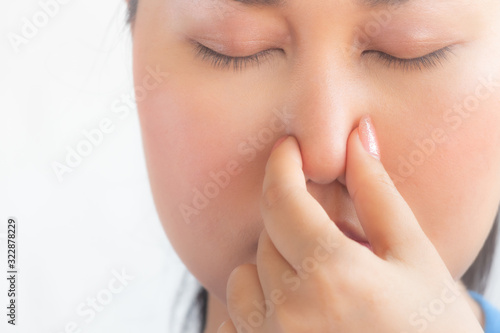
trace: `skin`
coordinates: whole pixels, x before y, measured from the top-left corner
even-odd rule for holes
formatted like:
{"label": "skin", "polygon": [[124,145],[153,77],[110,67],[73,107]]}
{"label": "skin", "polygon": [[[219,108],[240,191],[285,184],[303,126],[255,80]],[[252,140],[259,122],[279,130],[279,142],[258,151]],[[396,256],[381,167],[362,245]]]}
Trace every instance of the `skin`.
{"label": "skin", "polygon": [[[309,330],[342,332],[416,330],[408,319],[421,305],[440,298],[445,281],[459,281],[476,256],[490,231],[500,200],[500,133],[496,128],[500,120],[500,72],[499,1],[410,1],[401,7],[366,7],[349,0],[288,1],[285,7],[248,6],[238,3],[209,0],[141,0],[133,27],[135,85],[143,92],[137,99],[147,165],[157,210],[168,238],[188,269],[210,291],[206,333],[216,332],[221,323],[228,320],[219,332],[236,332],[238,318],[247,318],[256,308],[252,301],[270,300],[272,290],[282,290],[287,302],[275,304],[275,311],[254,332],[299,331],[305,321]],[[427,332],[480,332],[480,313],[464,291],[434,320],[428,320]],[[229,56],[249,56],[268,49],[274,50],[257,65],[251,62],[239,70],[212,67],[211,61],[197,56],[193,40]],[[296,267],[313,255],[319,236],[332,237],[339,246],[307,277]],[[449,46],[451,51],[437,66],[420,68],[379,58],[380,52],[407,59],[419,57]],[[370,115],[378,140],[381,161],[366,153],[358,137],[361,116]],[[300,288],[292,290],[282,277],[291,269],[301,280]],[[161,73],[160,85],[147,85],[152,67]],[[373,252],[343,234],[370,242]],[[382,24],[374,18],[385,10],[391,19]],[[212,191],[203,203],[200,194],[211,181]],[[361,313],[377,314],[369,320],[351,320]],[[270,153],[275,142],[286,134],[291,136]],[[361,33],[377,24],[379,29],[369,35]],[[279,204],[269,204],[269,197],[283,198]],[[220,185],[215,185],[214,174],[220,175]]]}

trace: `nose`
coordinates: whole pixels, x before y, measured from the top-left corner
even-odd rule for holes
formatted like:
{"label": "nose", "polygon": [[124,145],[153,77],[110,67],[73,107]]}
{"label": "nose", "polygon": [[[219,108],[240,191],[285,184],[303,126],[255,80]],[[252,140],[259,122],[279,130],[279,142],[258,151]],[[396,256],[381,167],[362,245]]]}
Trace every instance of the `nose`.
{"label": "nose", "polygon": [[357,125],[362,115],[368,111],[363,94],[363,86],[362,81],[350,68],[349,62],[340,51],[330,47],[318,52],[304,56],[304,64],[299,71],[294,72],[289,96],[293,96],[289,107],[293,115],[292,120],[289,124],[289,133],[297,138],[301,150],[303,161],[303,170],[307,180],[320,184],[328,184],[337,180],[345,185],[345,176],[346,148],[348,136]]}

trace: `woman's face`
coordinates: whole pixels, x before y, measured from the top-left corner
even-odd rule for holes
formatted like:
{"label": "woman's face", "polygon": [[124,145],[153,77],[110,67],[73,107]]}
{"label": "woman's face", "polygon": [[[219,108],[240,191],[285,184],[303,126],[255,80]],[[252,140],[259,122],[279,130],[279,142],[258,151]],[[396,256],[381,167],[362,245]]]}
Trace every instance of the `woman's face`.
{"label": "woman's face", "polygon": [[240,264],[255,261],[258,238],[263,226],[259,208],[264,170],[271,148],[278,138],[286,134],[294,135],[300,144],[308,190],[321,204],[341,230],[364,235],[345,185],[346,141],[363,114],[370,114],[379,138],[382,162],[455,278],[459,279],[478,253],[492,225],[500,199],[500,29],[500,2],[493,0],[418,0],[396,1],[328,0],[287,0],[273,4],[269,1],[200,0],[140,0],[134,28],[134,75],[145,151],[154,198],[164,228],[173,246],[188,268],[209,291],[225,303],[226,281],[231,271]]}

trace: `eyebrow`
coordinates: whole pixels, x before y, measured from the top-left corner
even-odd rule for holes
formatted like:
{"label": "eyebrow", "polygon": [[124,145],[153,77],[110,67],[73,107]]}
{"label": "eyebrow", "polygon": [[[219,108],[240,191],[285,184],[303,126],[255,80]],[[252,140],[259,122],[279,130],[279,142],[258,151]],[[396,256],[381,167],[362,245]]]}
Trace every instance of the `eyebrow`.
{"label": "eyebrow", "polygon": [[[398,5],[403,4],[409,2],[409,0],[353,0],[361,5],[370,7],[387,6]],[[285,5],[287,1],[285,0],[233,0],[239,2],[246,5],[266,6],[275,7],[281,7]]]}

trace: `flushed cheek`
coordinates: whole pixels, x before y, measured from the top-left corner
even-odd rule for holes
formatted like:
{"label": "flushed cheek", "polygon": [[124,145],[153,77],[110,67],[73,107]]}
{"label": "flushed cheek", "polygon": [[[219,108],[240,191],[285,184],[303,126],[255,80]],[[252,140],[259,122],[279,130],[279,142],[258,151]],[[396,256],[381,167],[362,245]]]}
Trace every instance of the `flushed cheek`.
{"label": "flushed cheek", "polygon": [[[461,117],[461,123],[447,121],[446,117],[437,118],[430,129],[422,132],[430,134],[420,138],[421,145],[406,153],[407,162],[415,169],[399,186],[400,191],[409,203],[423,228],[437,248],[454,276],[458,278],[464,273],[480,249],[493,221],[500,199],[500,180],[498,170],[500,170],[500,135],[497,128],[500,118],[498,98],[500,94],[500,88],[498,93],[480,101],[475,111],[468,113],[468,117],[460,116],[457,111],[453,113],[453,117]],[[444,140],[433,140],[431,133],[438,128],[445,132]],[[425,156],[420,163],[412,163],[411,156]],[[451,105],[455,105],[467,100],[469,93]],[[443,115],[447,112],[444,105],[436,114]]]}
{"label": "flushed cheek", "polygon": [[[187,96],[186,92],[171,85],[143,103],[140,108],[141,123],[148,162],[153,179],[152,186],[157,188],[156,192],[161,193],[164,201],[161,206],[168,206],[172,216],[179,212],[178,206],[182,203],[192,206],[193,210],[202,210],[208,206],[206,201],[214,199],[222,193],[221,189],[228,187],[234,177],[241,173],[241,166],[239,161],[232,157],[234,153],[232,143],[226,138],[231,137],[231,126],[238,127],[236,123],[226,123],[210,109],[218,110],[218,106],[214,103],[210,104],[207,100],[199,95]],[[190,217],[197,220],[204,217],[188,213]],[[219,186],[203,186],[210,181]],[[180,220],[178,215],[175,221]],[[185,223],[192,222],[186,219]]]}
{"label": "flushed cheek", "polygon": [[172,75],[162,87],[150,95],[140,106],[140,115],[144,138],[148,151],[148,158],[153,167],[161,166],[161,177],[176,185],[170,187],[173,201],[181,200],[191,203],[194,192],[201,192],[199,205],[203,204],[204,198],[215,199],[238,178],[246,178],[247,174],[264,167],[265,159],[272,145],[285,129],[284,121],[277,112],[273,112],[272,103],[260,99],[252,103],[241,103],[241,99],[235,99],[229,91],[227,96],[220,93],[223,89],[216,89],[200,80],[196,82],[182,75]]}
{"label": "flushed cheek", "polygon": [[[284,129],[279,117],[272,112],[270,106],[252,104],[252,111],[239,103],[234,103],[229,99],[216,100],[204,91],[194,91],[195,84],[173,78],[159,90],[140,103],[139,108],[145,150],[155,202],[166,233],[179,255],[199,280],[214,291],[224,292],[220,276],[230,275],[229,269],[252,259],[255,252],[257,239],[262,228],[258,205],[260,198],[264,167],[272,145]],[[260,113],[254,109],[267,111]]]}

